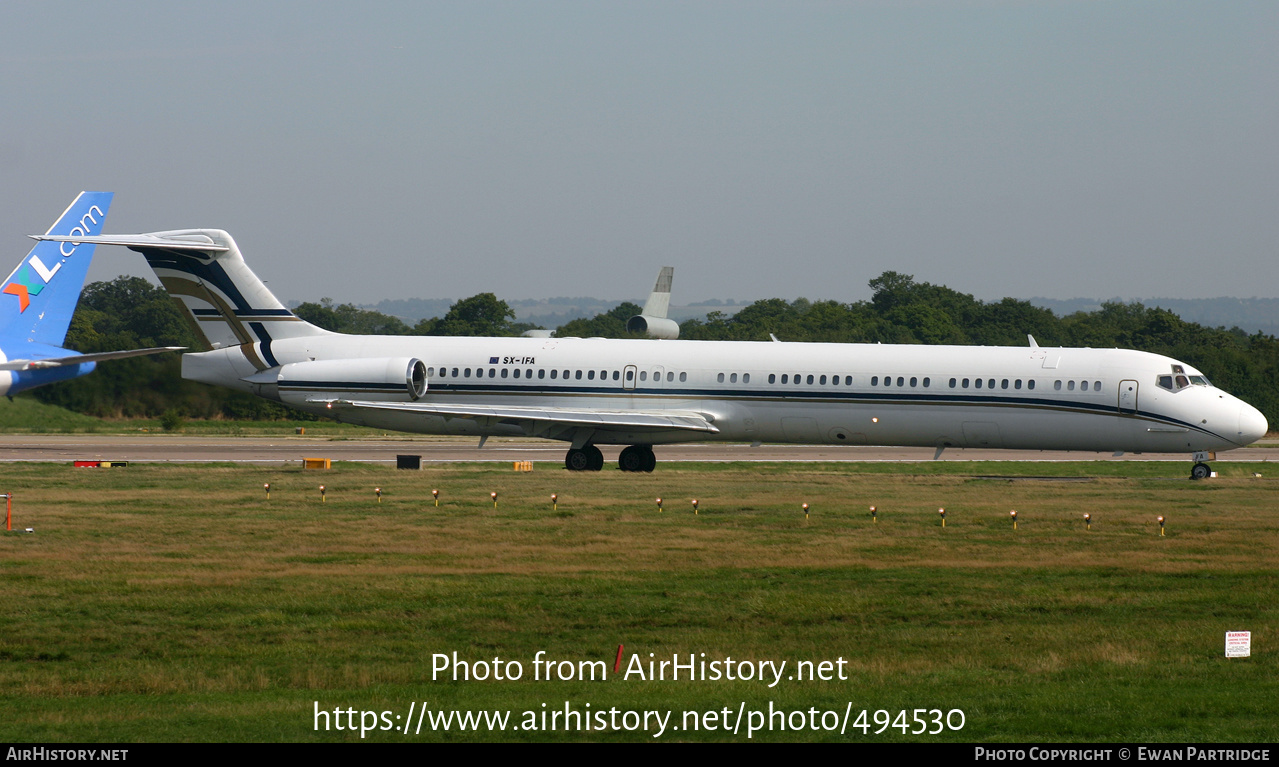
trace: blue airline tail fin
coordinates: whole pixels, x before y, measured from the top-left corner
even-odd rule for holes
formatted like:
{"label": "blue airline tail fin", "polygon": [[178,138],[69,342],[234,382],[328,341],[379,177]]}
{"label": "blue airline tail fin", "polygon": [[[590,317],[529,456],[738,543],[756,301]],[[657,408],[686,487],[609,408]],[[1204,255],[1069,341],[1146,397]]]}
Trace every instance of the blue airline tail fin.
{"label": "blue airline tail fin", "polygon": [[[62,345],[84,284],[95,246],[89,243],[42,241],[37,243],[11,274],[0,285],[0,337],[58,347]],[[100,235],[114,193],[85,191],[81,193],[48,231],[48,235],[75,237]]]}

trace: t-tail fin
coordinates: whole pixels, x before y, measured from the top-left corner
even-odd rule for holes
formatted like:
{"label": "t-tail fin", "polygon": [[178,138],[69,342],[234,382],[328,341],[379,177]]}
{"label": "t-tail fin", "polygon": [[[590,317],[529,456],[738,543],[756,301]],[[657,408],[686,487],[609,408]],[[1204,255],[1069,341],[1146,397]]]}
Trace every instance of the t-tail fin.
{"label": "t-tail fin", "polygon": [[0,335],[22,341],[61,347],[82,290],[95,249],[94,245],[83,242],[84,238],[100,234],[114,193],[85,191],[81,193],[52,226],[46,236],[59,236],[70,239],[58,242],[39,241],[0,286]]}
{"label": "t-tail fin", "polygon": [[270,346],[272,340],[305,336],[326,335],[331,333],[303,321],[282,305],[245,263],[233,238],[226,231],[211,229],[187,229],[136,235],[107,235],[87,240],[100,244],[121,245],[142,254],[172,298],[180,304],[199,337],[212,349],[239,346],[257,350],[268,367],[274,366]]}

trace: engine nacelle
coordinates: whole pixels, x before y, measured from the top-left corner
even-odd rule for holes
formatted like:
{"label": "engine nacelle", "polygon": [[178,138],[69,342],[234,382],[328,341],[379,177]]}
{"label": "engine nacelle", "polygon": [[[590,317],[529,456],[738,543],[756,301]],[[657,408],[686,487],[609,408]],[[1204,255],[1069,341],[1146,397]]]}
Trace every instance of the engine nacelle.
{"label": "engine nacelle", "polygon": [[679,325],[673,320],[645,315],[636,315],[629,319],[626,326],[626,330],[631,333],[640,333],[652,338],[671,339],[677,339],[679,335]]}
{"label": "engine nacelle", "polygon": [[314,361],[287,364],[281,367],[276,380],[277,396],[286,403],[303,404],[309,399],[356,399],[386,401],[415,401],[425,394],[427,389],[426,365],[417,358],[397,357]]}

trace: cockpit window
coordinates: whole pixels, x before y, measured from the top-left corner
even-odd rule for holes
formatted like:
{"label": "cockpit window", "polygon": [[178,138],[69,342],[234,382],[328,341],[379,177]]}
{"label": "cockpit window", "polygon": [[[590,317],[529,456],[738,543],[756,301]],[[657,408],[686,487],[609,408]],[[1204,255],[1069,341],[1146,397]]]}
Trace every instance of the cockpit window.
{"label": "cockpit window", "polygon": [[1204,376],[1197,374],[1187,375],[1182,365],[1172,365],[1172,375],[1160,375],[1157,379],[1158,386],[1169,391],[1176,392],[1193,385],[1200,386],[1210,386],[1209,381]]}

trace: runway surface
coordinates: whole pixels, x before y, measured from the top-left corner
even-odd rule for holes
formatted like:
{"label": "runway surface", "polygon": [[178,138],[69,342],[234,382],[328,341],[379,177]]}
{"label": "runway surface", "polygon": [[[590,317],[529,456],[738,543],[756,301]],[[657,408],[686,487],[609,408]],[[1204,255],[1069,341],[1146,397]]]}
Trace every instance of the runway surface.
{"label": "runway surface", "polygon": [[[532,461],[563,464],[566,444],[536,440],[490,439],[482,449],[476,448],[476,440],[402,437],[341,439],[303,436],[237,437],[146,434],[142,435],[0,435],[0,462],[99,460],[146,462],[217,462],[262,463],[299,462],[304,458],[328,458],[332,460],[395,463],[397,454],[420,455],[423,463]],[[814,462],[919,462],[933,460],[933,448],[909,448],[803,445],[763,445],[757,448],[744,443],[696,443],[654,447],[659,462]],[[1030,451],[947,448],[940,461],[1169,461],[1190,464],[1189,454],[1127,454],[1117,458],[1108,453],[1051,451]],[[1279,441],[1264,441],[1260,446],[1219,453],[1217,461],[1236,462],[1279,461]],[[601,446],[607,461],[615,464],[620,446]]]}

